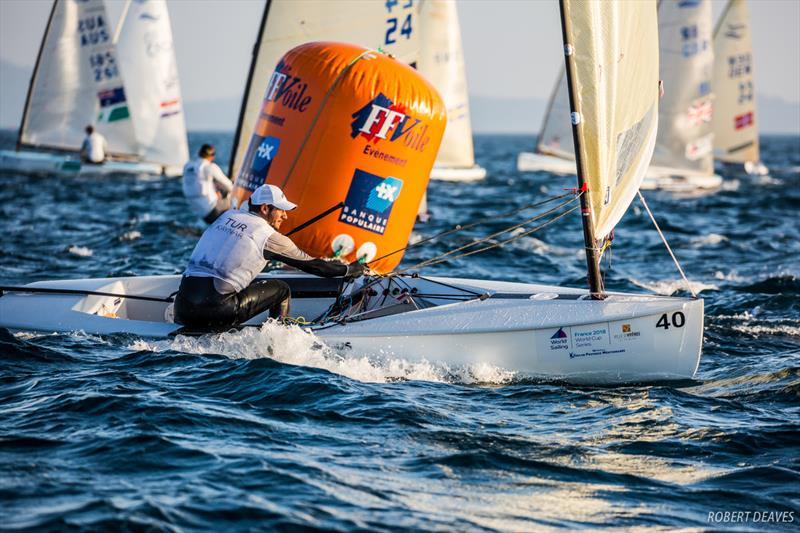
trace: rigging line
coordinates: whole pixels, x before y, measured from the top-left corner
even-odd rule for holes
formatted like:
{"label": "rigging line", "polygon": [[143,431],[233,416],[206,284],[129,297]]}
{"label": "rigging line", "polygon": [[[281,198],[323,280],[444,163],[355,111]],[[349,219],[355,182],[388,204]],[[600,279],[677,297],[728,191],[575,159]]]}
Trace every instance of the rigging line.
{"label": "rigging line", "polygon": [[[401,270],[395,272],[394,274],[405,272],[411,269],[421,268],[427,266],[433,262],[439,263],[441,259],[471,247],[493,239],[498,236],[526,225],[551,214],[579,198],[583,194],[581,193],[567,200],[548,210],[518,224],[509,227],[489,235],[481,239],[476,240],[444,253]],[[457,257],[463,257],[462,254]]]}
{"label": "rigging line", "polygon": [[575,211],[581,207],[579,205],[571,208],[547,221],[524,232],[503,241],[499,241],[483,248],[466,252],[455,256],[449,257],[440,256],[419,264],[411,266],[398,272],[403,272],[410,269],[426,267],[452,260],[458,259],[486,251],[494,248],[499,247],[526,236],[531,234],[555,222],[561,218]]}
{"label": "rigging line", "polygon": [[0,298],[5,293],[51,294],[93,296],[103,296],[128,299],[169,303],[174,301],[172,295],[166,298],[140,295],[125,294],[97,291],[76,289],[56,288],[32,287],[0,286]]}
{"label": "rigging line", "polygon": [[639,198],[653,223],[660,237],[673,260],[682,278],[686,285],[688,290],[692,295],[693,297],[697,298],[697,296],[684,272],[684,271],[668,243],[656,220],[644,198],[641,192],[637,191]]}
{"label": "rigging line", "polygon": [[499,218],[509,216],[525,210],[540,207],[548,203],[574,194],[575,193],[570,192],[560,195],[554,196],[542,201],[520,207],[507,212],[501,213],[464,225],[457,225],[454,227],[401,248],[372,260],[368,264],[384,259],[390,256],[407,250],[438,238],[471,228],[484,223],[497,220]]}

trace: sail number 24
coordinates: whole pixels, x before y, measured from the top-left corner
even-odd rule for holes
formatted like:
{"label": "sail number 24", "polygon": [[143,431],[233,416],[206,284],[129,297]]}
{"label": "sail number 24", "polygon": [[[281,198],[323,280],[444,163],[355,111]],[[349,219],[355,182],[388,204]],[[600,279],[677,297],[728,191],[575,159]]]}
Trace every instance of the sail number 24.
{"label": "sail number 24", "polygon": [[657,323],[656,327],[665,329],[666,331],[670,326],[674,326],[676,328],[680,328],[684,326],[686,321],[684,313],[680,311],[678,311],[671,314],[671,318],[667,313],[662,314]]}
{"label": "sail number 24", "polygon": [[[396,35],[400,18],[404,20],[400,26],[400,35],[409,40],[412,33],[412,14],[408,13],[404,19],[400,12],[400,17],[391,17],[386,20],[387,27],[384,44],[388,45],[396,43],[397,39]],[[406,0],[402,5],[398,5],[400,0],[386,0],[385,5],[387,11],[391,14],[393,8],[397,6],[402,10],[413,8],[413,0]]]}

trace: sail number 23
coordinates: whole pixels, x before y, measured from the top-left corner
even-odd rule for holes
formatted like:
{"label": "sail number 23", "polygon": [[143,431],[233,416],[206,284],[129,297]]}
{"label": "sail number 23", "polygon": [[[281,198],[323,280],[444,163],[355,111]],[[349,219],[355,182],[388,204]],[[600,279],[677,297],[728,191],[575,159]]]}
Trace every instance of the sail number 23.
{"label": "sail number 23", "polygon": [[680,311],[678,311],[671,314],[671,317],[666,313],[662,314],[659,319],[656,325],[657,328],[662,328],[666,330],[672,326],[676,328],[680,328],[684,326],[686,321],[684,313]]}
{"label": "sail number 23", "polygon": [[[384,44],[389,45],[397,42],[397,35],[399,25],[400,35],[409,40],[412,33],[412,14],[408,13],[404,18],[401,12],[399,17],[391,17],[386,20],[387,28],[385,36]],[[400,6],[400,0],[386,0],[385,5],[386,9],[391,14],[394,7],[398,7],[403,10],[412,8],[414,0],[407,0]],[[402,24],[399,23],[402,18]]]}

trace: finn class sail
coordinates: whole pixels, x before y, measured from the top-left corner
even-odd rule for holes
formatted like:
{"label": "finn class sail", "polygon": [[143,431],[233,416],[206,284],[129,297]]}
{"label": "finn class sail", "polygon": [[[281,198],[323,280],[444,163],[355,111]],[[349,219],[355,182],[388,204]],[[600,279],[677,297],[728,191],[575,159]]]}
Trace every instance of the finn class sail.
{"label": "finn class sail", "polygon": [[447,126],[436,164],[431,174],[431,179],[454,181],[473,181],[483,179],[486,175],[486,170],[475,164],[466,74],[457,9],[455,0],[424,0],[420,9],[422,43],[418,66],[419,71],[438,89],[447,107]]}
{"label": "finn class sail", "polygon": [[[665,93],[659,108],[659,127],[653,160],[642,183],[642,189],[662,189],[683,192],[720,187],[723,179],[713,173],[711,120],[713,99],[711,80],[713,53],[711,45],[711,0],[661,0],[658,4],[658,17],[661,78],[665,85]],[[522,171],[544,171],[560,174],[575,174],[574,151],[569,129],[569,112],[566,77],[562,70],[557,78],[538,139],[535,153],[521,153],[518,157],[518,168]]]}
{"label": "finn class sail", "polygon": [[[0,170],[36,173],[168,173],[177,175],[188,153],[169,21],[165,0],[144,0],[127,7],[120,35],[121,51],[114,42],[115,35],[102,0],[55,0],[50,15],[30,83],[18,137],[17,150],[0,152]],[[100,165],[82,165],[78,157],[86,124],[92,124],[107,140],[110,160]]]}
{"label": "finn class sail", "polygon": [[257,121],[263,98],[272,73],[279,59],[284,53],[298,45],[312,41],[343,41],[381,50],[414,67],[420,58],[419,1],[345,0],[330,1],[326,0],[269,0],[265,6],[252,58],[250,70],[243,98],[230,160],[229,175],[233,180],[238,175]]}
{"label": "finn class sail", "polygon": [[730,0],[717,24],[713,40],[716,56],[713,75],[714,89],[716,96],[713,124],[716,159],[724,164],[741,165],[746,173],[756,175],[767,175],[768,169],[760,160],[760,154],[757,121],[753,55],[750,19],[745,0]]}

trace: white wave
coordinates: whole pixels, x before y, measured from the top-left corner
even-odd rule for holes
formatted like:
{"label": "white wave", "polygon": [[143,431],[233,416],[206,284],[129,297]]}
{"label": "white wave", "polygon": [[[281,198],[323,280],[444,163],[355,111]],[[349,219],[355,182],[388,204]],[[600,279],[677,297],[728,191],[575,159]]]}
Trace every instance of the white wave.
{"label": "white wave", "polygon": [[410,245],[414,245],[421,241],[424,237],[419,233],[412,231],[412,232],[409,238],[408,243]]}
{"label": "white wave", "polygon": [[740,283],[744,283],[749,281],[749,279],[742,276],[733,271],[726,274],[721,271],[716,271],[714,275],[715,279],[723,281],[730,281]]}
{"label": "white wave", "polygon": [[780,324],[746,324],[742,325],[733,325],[732,329],[739,332],[752,335],[757,337],[763,335],[783,335],[796,337],[800,337],[800,325]]}
{"label": "white wave", "polygon": [[690,243],[697,246],[712,245],[716,245],[729,240],[726,236],[719,234],[711,233],[691,239]]}
{"label": "white wave", "polygon": [[331,348],[315,335],[297,326],[285,326],[269,321],[259,328],[246,328],[239,331],[196,337],[179,336],[173,339],[158,341],[137,340],[127,348],[139,351],[161,352],[169,350],[195,354],[219,354],[234,358],[254,359],[269,358],[283,363],[322,369],[363,382],[385,383],[401,380],[412,380],[455,383],[505,384],[513,381],[515,373],[485,364],[456,368],[426,360],[412,361],[391,356],[348,354],[344,355]]}
{"label": "white wave", "polygon": [[[638,286],[649,290],[657,294],[666,295],[670,295],[680,290],[686,290],[686,284],[682,279],[674,280],[669,280],[651,281],[647,282],[638,280],[633,278],[628,278],[632,283]],[[716,285],[690,280],[690,285],[695,294],[698,294],[705,290],[715,290],[719,289]]]}
{"label": "white wave", "polygon": [[93,255],[93,250],[87,247],[79,246],[75,245],[71,245],[67,250],[71,254],[81,257],[89,257]]}
{"label": "white wave", "polygon": [[142,234],[139,230],[132,230],[124,233],[119,237],[120,241],[132,241],[141,238]]}
{"label": "white wave", "polygon": [[[526,237],[515,242],[516,246],[523,249],[540,255],[549,256],[557,256],[568,257],[578,255],[582,255],[584,251],[568,247],[563,247],[550,244],[534,237]],[[518,228],[510,233],[513,237],[525,231],[525,228]]]}

